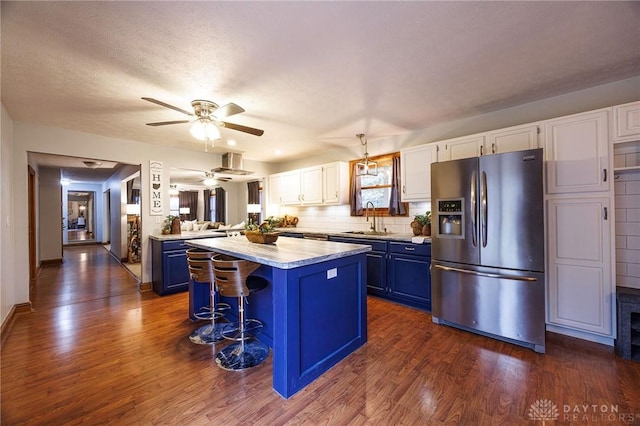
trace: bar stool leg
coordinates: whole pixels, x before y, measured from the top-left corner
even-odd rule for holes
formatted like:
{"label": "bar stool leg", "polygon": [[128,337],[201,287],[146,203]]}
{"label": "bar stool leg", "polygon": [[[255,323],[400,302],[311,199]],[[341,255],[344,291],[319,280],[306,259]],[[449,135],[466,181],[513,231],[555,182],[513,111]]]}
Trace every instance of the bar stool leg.
{"label": "bar stool leg", "polygon": [[212,284],[212,289],[210,293],[210,315],[211,323],[198,328],[189,336],[190,342],[198,344],[213,344],[224,340],[222,333],[232,327],[231,323],[222,323],[215,321],[225,316],[225,312],[231,308],[227,303],[220,303],[216,304],[215,298],[216,294]]}
{"label": "bar stool leg", "polygon": [[244,297],[238,297],[238,313],[239,311],[238,337],[227,337],[230,333],[222,333],[225,338],[238,341],[222,349],[216,356],[216,362],[220,368],[232,371],[239,371],[254,367],[263,362],[267,357],[269,353],[269,347],[264,343],[257,339],[252,335],[247,333],[247,326],[245,316]]}

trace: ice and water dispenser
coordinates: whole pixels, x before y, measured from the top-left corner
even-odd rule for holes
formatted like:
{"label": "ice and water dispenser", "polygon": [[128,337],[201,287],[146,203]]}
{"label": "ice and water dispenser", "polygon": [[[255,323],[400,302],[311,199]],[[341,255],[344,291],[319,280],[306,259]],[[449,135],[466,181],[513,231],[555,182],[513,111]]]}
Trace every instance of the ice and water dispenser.
{"label": "ice and water dispenser", "polygon": [[437,200],[437,226],[436,230],[438,237],[449,238],[464,238],[464,198],[457,198],[455,199]]}

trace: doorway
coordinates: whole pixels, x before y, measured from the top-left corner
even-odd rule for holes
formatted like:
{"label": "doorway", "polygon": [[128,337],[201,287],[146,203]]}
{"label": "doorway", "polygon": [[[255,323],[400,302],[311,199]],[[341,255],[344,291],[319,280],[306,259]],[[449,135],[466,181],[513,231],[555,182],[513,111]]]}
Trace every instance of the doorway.
{"label": "doorway", "polygon": [[88,243],[96,243],[95,226],[95,191],[67,191],[67,240],[69,244]]}

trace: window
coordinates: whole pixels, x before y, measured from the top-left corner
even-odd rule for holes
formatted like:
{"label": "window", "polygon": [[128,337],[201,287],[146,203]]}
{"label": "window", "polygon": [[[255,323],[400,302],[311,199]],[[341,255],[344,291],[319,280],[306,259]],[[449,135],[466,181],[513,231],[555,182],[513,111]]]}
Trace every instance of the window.
{"label": "window", "polygon": [[179,199],[177,195],[173,196],[170,196],[170,203],[169,201],[170,209],[170,215],[177,216],[179,216]]}
{"label": "window", "polygon": [[206,220],[213,222],[215,222],[216,214],[216,198],[215,191],[212,191],[208,201],[209,202],[210,216]]}
{"label": "window", "polygon": [[[370,157],[370,159],[377,162],[378,166],[378,174],[375,176],[362,176],[358,177],[353,175],[354,166],[360,159],[354,160],[350,162],[351,180],[360,178],[360,186],[362,206],[365,211],[368,203],[372,203],[375,208],[376,214],[380,216],[389,216],[389,207],[392,185],[393,159],[401,157],[399,153],[393,153],[374,157]],[[408,203],[403,203],[405,206],[405,211],[408,212]],[[352,194],[350,203],[354,203]],[[409,216],[406,213],[400,216]],[[351,184],[351,188],[355,187]]]}

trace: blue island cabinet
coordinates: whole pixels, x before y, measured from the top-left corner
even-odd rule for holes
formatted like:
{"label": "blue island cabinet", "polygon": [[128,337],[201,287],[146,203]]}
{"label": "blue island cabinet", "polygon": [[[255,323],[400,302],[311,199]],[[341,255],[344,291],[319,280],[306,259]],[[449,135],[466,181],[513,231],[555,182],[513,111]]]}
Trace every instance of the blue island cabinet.
{"label": "blue island cabinet", "polygon": [[177,240],[159,241],[151,238],[152,262],[152,277],[153,289],[157,294],[162,295],[171,294],[188,290],[189,282],[189,277],[186,251],[189,247],[185,244],[184,240]]}
{"label": "blue island cabinet", "polygon": [[264,277],[270,284],[264,289],[250,294],[246,315],[259,320],[263,323],[263,330],[257,337],[272,348],[273,364],[273,389],[282,396],[288,398],[295,394],[354,351],[367,342],[367,302],[366,298],[367,264],[366,252],[371,251],[368,246],[296,238],[280,237],[275,244],[254,244],[243,238],[226,238],[195,240],[188,241],[189,245],[205,249],[261,264],[254,274]]}

